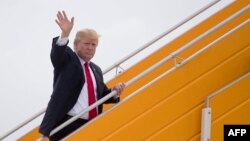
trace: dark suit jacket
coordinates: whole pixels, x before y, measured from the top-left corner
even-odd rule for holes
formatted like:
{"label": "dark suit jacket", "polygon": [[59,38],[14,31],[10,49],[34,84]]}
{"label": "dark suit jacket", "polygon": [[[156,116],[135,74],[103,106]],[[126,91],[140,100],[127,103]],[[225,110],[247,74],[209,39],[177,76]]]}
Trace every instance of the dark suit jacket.
{"label": "dark suit jacket", "polygon": [[[40,127],[39,132],[46,136],[49,136],[50,132],[54,129],[56,125],[73,107],[77,101],[78,98],[84,83],[85,83],[83,68],[77,55],[67,45],[63,46],[58,46],[55,42],[59,39],[57,37],[53,39],[51,54],[51,59],[54,69],[53,91],[44,117]],[[90,61],[90,66],[94,74],[96,80],[97,86],[97,99],[100,99],[110,93],[112,90],[108,89],[103,80],[103,76],[100,67],[91,62]],[[111,98],[104,103],[114,103],[119,102],[119,99],[115,99]],[[102,110],[102,105],[98,106],[98,110],[101,114]]]}

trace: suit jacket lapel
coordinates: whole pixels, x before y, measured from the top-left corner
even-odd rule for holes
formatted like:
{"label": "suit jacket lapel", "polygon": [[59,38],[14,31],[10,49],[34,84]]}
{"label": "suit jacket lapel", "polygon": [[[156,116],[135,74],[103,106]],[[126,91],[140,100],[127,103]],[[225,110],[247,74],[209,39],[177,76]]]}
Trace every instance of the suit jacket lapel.
{"label": "suit jacket lapel", "polygon": [[85,79],[84,74],[83,67],[77,55],[76,54],[77,53],[74,53],[75,55],[76,61],[74,61],[75,66],[79,69],[80,69],[81,75],[83,79],[81,80],[83,80],[83,84],[82,85],[85,83]]}
{"label": "suit jacket lapel", "polygon": [[101,79],[97,71],[96,72],[96,68],[94,67],[95,66],[90,63],[90,68],[91,68],[93,73],[94,73],[95,78],[97,87],[97,99],[100,99],[101,98],[101,94],[100,89],[99,90],[101,83],[100,85],[101,82],[100,81]]}

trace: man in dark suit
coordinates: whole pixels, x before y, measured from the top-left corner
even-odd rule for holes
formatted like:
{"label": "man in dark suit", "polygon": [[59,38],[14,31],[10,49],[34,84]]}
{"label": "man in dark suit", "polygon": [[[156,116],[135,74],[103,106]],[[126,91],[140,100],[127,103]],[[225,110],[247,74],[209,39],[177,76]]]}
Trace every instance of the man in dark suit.
{"label": "man in dark suit", "polygon": [[116,103],[120,101],[119,97],[125,87],[125,83],[119,83],[110,90],[105,84],[103,78],[102,72],[99,66],[90,61],[93,57],[95,53],[98,42],[98,35],[95,30],[91,29],[84,29],[77,32],[74,42],[74,51],[67,46],[68,42],[68,38],[73,27],[74,21],[74,17],[69,20],[65,12],[58,12],[56,22],[62,31],[61,36],[53,39],[51,54],[51,59],[54,69],[53,92],[50,100],[44,117],[40,127],[39,132],[45,136],[50,138],[50,140],[59,140],[63,138],[90,120],[94,118],[99,114],[102,113],[102,104],[89,112],[54,135],[49,137],[50,132],[59,125],[66,121],[72,117],[78,114],[87,107],[99,99],[100,99],[108,94],[113,90],[116,90],[118,94],[105,102],[106,103]]}

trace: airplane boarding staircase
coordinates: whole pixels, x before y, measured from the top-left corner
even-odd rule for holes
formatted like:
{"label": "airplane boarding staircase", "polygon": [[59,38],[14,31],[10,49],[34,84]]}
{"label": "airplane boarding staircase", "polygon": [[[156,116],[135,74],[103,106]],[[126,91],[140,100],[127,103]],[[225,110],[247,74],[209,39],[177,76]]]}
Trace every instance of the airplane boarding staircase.
{"label": "airplane boarding staircase", "polygon": [[[209,140],[216,141],[223,140],[223,126],[226,124],[250,124],[250,104],[250,0],[237,0],[232,3],[185,33],[167,44],[147,57],[120,74],[108,82],[109,87],[118,82],[128,82],[125,90],[121,98],[121,102],[115,105],[109,105],[104,107],[104,113],[69,136],[64,140],[80,141],[78,140],[91,141],[138,141],[142,140],[151,141],[187,141]],[[17,140],[24,141],[35,140],[42,136],[38,132],[38,128],[35,128]],[[138,76],[142,76],[132,83],[131,80]],[[204,115],[203,111],[205,111],[207,107],[210,110]],[[206,121],[202,120],[205,118],[212,120]]]}

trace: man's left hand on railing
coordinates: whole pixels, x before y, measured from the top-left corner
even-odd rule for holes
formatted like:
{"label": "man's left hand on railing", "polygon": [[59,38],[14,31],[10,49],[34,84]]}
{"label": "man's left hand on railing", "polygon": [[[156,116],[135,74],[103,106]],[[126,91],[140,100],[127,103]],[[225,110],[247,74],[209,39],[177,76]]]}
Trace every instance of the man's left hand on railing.
{"label": "man's left hand on railing", "polygon": [[122,93],[125,87],[125,83],[119,83],[115,85],[114,85],[112,89],[112,90],[116,90],[117,91],[117,95],[115,95],[115,98],[121,97],[120,96]]}

